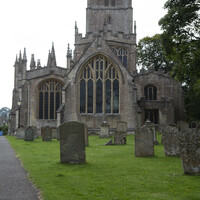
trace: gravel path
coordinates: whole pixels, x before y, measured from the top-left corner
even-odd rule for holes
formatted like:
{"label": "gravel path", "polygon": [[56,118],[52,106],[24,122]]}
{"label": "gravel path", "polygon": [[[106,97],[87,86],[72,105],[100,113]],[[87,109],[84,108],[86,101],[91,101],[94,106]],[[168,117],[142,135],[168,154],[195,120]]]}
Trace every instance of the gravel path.
{"label": "gravel path", "polygon": [[38,196],[38,192],[36,189],[28,179],[25,171],[21,165],[19,160],[15,157],[15,154],[12,148],[5,137],[4,136],[0,136],[0,200],[39,200]]}

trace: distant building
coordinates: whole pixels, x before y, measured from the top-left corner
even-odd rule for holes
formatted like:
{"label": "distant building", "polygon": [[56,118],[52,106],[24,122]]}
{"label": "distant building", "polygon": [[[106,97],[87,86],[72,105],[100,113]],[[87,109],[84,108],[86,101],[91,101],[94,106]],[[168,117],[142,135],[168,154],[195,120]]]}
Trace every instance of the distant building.
{"label": "distant building", "polygon": [[137,73],[136,66],[136,24],[133,25],[133,9],[131,0],[88,0],[86,24],[86,36],[84,37],[79,33],[77,23],[75,26],[75,48],[73,55],[69,45],[67,53],[67,67],[61,67],[57,66],[55,49],[53,44],[48,57],[47,65],[41,68],[40,61],[36,63],[33,54],[31,59],[30,70],[27,70],[27,62],[26,51],[17,57],[14,65],[15,71],[15,84],[13,92],[13,99],[12,110],[10,116],[10,132],[14,133],[21,124],[26,127],[30,125],[40,128],[46,126],[56,127],[67,121],[76,121],[85,122],[92,131],[98,130],[102,122],[107,121],[111,127],[115,129],[118,121],[126,121],[128,125],[128,130],[131,131],[139,127],[148,119],[156,124],[173,123],[184,118],[184,114],[183,93],[180,84],[161,71],[156,72],[152,70]]}

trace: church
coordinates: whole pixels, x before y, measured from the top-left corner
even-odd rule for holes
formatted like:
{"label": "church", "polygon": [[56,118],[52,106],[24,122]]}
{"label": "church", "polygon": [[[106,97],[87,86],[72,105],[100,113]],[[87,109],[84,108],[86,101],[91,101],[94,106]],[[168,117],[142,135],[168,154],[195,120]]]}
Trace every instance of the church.
{"label": "church", "polygon": [[171,78],[169,74],[165,74],[162,70],[156,71],[152,69],[147,70],[143,69],[138,73],[136,67],[137,61],[136,24],[133,20],[133,15],[132,0],[88,0],[86,12],[86,33],[84,37],[81,33],[80,34],[76,23],[75,28],[75,48],[73,53],[69,46],[67,53],[67,67],[61,67],[57,66],[54,43],[48,57],[47,65],[42,67],[39,61],[36,63],[33,54],[31,58],[30,67],[27,68],[27,61],[26,50],[17,57],[14,65],[15,75],[12,104],[12,108],[9,121],[9,133],[13,135],[20,126],[36,126],[38,130],[45,126],[56,127],[68,121],[76,121],[86,123],[90,132],[98,133],[101,123],[105,121],[110,124],[111,129],[115,129],[118,121],[127,121],[128,131],[131,132],[143,125],[147,119],[158,125],[165,124],[172,124],[184,119],[185,114],[184,109],[184,105],[183,92],[180,84]]}

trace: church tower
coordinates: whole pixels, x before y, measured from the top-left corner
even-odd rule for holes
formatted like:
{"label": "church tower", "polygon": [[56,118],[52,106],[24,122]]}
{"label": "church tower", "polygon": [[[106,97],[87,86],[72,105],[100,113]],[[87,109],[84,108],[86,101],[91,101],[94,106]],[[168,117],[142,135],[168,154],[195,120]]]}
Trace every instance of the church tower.
{"label": "church tower", "polygon": [[105,24],[110,26],[110,30],[114,31],[113,32],[113,33],[122,32],[126,34],[132,34],[133,32],[133,17],[132,0],[88,0],[88,4],[86,18],[86,33],[98,33],[103,30]]}

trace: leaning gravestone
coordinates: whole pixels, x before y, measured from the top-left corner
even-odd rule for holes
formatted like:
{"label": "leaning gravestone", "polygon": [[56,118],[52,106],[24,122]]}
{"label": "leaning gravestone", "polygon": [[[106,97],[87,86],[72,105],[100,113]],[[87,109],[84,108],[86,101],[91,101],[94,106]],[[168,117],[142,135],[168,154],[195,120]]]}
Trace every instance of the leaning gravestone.
{"label": "leaning gravestone", "polygon": [[34,141],[34,130],[30,125],[29,127],[25,129],[25,141]]}
{"label": "leaning gravestone", "polygon": [[164,146],[165,156],[180,156],[180,152],[179,148],[178,139],[179,132],[177,127],[174,125],[175,126],[170,125],[172,126],[166,126],[164,131],[163,129],[162,138],[163,144]]}
{"label": "leaning gravestone", "polygon": [[110,126],[105,120],[101,125],[100,129],[100,133],[99,137],[102,138],[110,138]]}
{"label": "leaning gravestone", "polygon": [[17,139],[23,139],[24,141],[25,137],[25,128],[22,126],[21,126],[17,129],[16,138]]}
{"label": "leaning gravestone", "polygon": [[85,154],[85,133],[84,128],[85,130],[85,124],[76,122],[69,122],[59,126],[60,138],[60,155],[61,163],[66,163],[79,164],[87,162],[85,160],[86,157]]}
{"label": "leaning gravestone", "polygon": [[51,141],[52,139],[52,130],[48,125],[46,128],[45,126],[42,130],[42,141]]}
{"label": "leaning gravestone", "polygon": [[126,140],[127,128],[127,123],[122,121],[121,121],[117,123],[117,129],[114,133],[114,144],[117,145],[122,145],[126,144]]}
{"label": "leaning gravestone", "polygon": [[138,157],[150,157],[154,156],[154,132],[152,128],[147,127],[143,126],[142,128],[136,130],[135,135],[135,156]]}
{"label": "leaning gravestone", "polygon": [[181,158],[184,171],[185,174],[196,175],[200,175],[200,132],[195,132],[191,130],[183,130],[185,131],[181,131],[179,135],[179,145]]}

